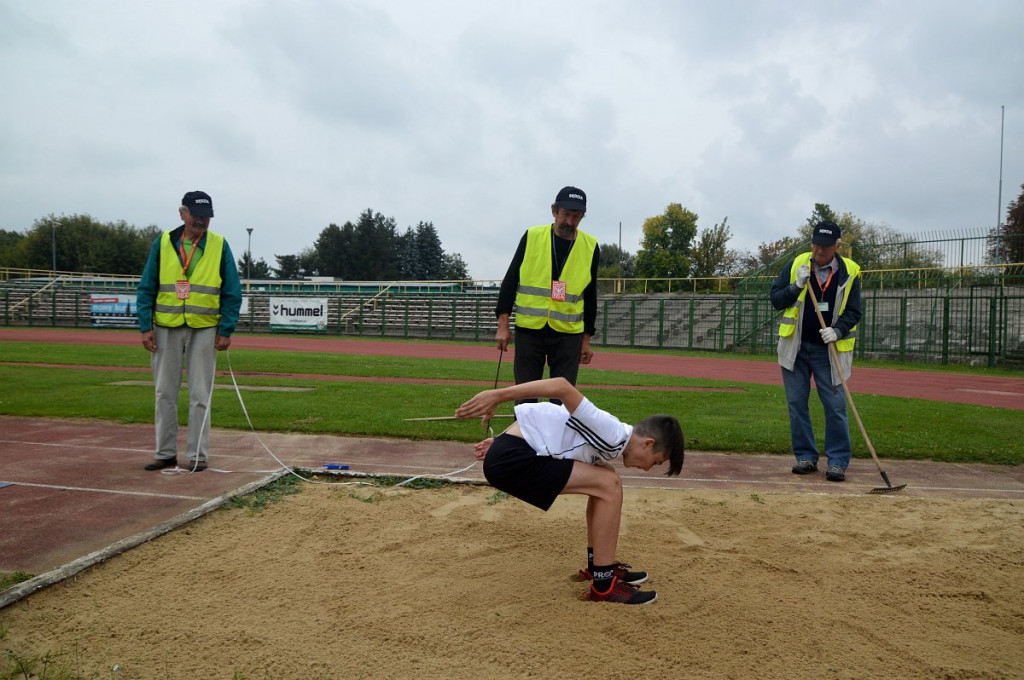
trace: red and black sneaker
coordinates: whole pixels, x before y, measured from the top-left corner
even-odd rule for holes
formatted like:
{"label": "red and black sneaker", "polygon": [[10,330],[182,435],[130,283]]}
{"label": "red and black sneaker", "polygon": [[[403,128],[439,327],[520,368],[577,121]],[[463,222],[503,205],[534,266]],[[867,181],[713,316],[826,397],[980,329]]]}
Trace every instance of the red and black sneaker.
{"label": "red and black sneaker", "polygon": [[[629,571],[630,565],[619,562],[613,565],[614,569],[614,577],[621,581],[631,585],[638,585],[644,582],[648,579],[648,573],[644,571]],[[578,573],[572,576],[570,580],[577,581],[592,581],[593,577],[589,569],[581,569]]]}
{"label": "red and black sneaker", "polygon": [[626,604],[639,605],[653,603],[657,598],[656,591],[641,591],[636,587],[623,582],[613,577],[611,585],[606,592],[598,592],[591,583],[589,594],[589,600],[597,602],[610,602]]}

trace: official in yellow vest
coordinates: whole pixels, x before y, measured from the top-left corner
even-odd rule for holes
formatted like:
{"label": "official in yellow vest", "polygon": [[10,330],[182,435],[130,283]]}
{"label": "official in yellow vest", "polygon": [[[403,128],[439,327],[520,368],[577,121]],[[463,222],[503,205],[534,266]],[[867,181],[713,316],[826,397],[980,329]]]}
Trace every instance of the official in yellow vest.
{"label": "official in yellow vest", "polygon": [[155,414],[156,448],[154,460],[145,466],[148,471],[177,466],[178,417],[177,406],[182,377],[183,360],[186,367],[189,396],[188,434],[186,448],[187,470],[200,471],[207,468],[212,390],[216,364],[216,352],[225,350],[231,345],[231,336],[237,325],[242,298],[240,281],[232,252],[224,237],[208,230],[213,214],[212,198],[204,192],[192,191],[184,195],[179,211],[183,224],[176,229],[165,232],[153,243],[137,292],[137,313],[143,346],[150,352],[155,388]]}
{"label": "official in yellow vest", "polygon": [[568,186],[559,191],[550,209],[554,222],[526,229],[502,283],[495,311],[498,324],[495,339],[500,352],[506,351],[512,339],[511,318],[514,310],[515,340],[514,377],[517,384],[543,379],[545,364],[549,369],[549,377],[563,377],[575,386],[580,364],[588,364],[592,359],[591,337],[595,334],[597,303],[597,271],[600,253],[596,238],[578,229],[586,211],[586,194],[578,187]]}
{"label": "official in yellow vest", "polygon": [[[786,264],[772,286],[771,301],[775,309],[784,311],[779,324],[778,356],[788,403],[792,446],[796,461],[792,473],[802,475],[812,474],[818,471],[819,452],[811,422],[809,408],[810,381],[812,374],[825,416],[824,453],[828,462],[826,480],[844,482],[852,452],[845,395],[840,374],[847,379],[851,372],[858,325],[862,315],[859,264],[837,254],[842,229],[832,221],[821,221],[814,228],[810,252],[801,254]],[[822,327],[817,315],[809,303],[808,286],[812,287],[827,327]],[[828,346],[835,343],[839,364],[834,364]]]}

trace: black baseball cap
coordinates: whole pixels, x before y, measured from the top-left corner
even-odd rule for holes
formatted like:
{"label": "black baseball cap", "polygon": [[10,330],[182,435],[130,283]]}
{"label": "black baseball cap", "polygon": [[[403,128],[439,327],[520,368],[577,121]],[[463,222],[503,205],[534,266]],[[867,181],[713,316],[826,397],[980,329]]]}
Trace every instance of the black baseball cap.
{"label": "black baseball cap", "polygon": [[569,210],[576,210],[586,212],[586,196],[584,191],[576,187],[568,186],[560,190],[556,197],[555,204],[559,207]]}
{"label": "black baseball cap", "polygon": [[814,229],[812,239],[812,244],[823,246],[833,246],[840,237],[841,233],[840,227],[832,221],[822,221],[817,224]]}
{"label": "black baseball cap", "polygon": [[182,199],[182,206],[188,209],[191,215],[195,217],[203,217],[212,218],[214,214],[211,197],[207,193],[200,191],[190,191],[185,194]]}

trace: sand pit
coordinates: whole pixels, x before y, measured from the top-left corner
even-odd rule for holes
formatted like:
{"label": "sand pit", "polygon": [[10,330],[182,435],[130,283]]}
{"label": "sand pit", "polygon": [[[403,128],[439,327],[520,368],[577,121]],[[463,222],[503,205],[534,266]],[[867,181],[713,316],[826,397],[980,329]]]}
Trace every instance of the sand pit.
{"label": "sand pit", "polygon": [[1024,506],[1014,501],[862,495],[832,496],[737,492],[627,489],[619,557],[650,572],[660,600],[644,608],[581,602],[584,586],[568,579],[585,561],[584,498],[562,497],[547,515],[485,487],[453,486],[430,490],[311,486],[260,512],[221,510],[0,611],[1,646],[23,655],[60,652],[59,663],[85,678],[626,678],[1024,678]]}

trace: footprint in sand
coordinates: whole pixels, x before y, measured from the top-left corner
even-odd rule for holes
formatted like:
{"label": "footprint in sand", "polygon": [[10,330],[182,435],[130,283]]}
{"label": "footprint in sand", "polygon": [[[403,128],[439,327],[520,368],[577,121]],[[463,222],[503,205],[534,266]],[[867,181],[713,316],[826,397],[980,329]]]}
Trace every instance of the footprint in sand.
{"label": "footprint in sand", "polygon": [[439,518],[443,518],[448,516],[458,509],[468,507],[476,507],[479,513],[479,519],[482,521],[495,521],[500,517],[501,512],[497,505],[486,505],[481,499],[467,495],[450,502],[444,504],[431,510],[429,514],[434,517]]}

